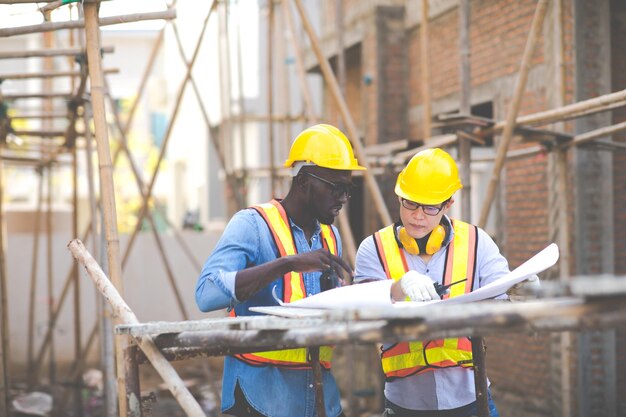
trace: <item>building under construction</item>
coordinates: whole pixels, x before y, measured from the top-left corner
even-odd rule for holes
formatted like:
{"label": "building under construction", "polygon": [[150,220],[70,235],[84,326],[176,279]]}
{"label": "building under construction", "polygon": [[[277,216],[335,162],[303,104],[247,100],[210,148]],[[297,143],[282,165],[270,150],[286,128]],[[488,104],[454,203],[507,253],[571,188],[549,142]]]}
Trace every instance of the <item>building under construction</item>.
{"label": "building under construction", "polygon": [[[626,191],[626,2],[618,0],[382,0],[136,1],[0,0],[0,221],[0,301],[1,307],[0,416],[219,415],[219,407],[202,399],[218,402],[222,355],[266,347],[269,339],[287,348],[322,341],[339,346],[333,371],[339,383],[346,416],[381,415],[383,376],[377,364],[376,337],[484,336],[487,374],[501,416],[626,416],[626,280]],[[339,126],[352,143],[357,159],[369,169],[353,178],[358,187],[337,223],[342,235],[344,257],[352,266],[361,240],[396,220],[398,201],[393,191],[397,175],[417,151],[439,146],[457,160],[464,186],[451,215],[479,225],[492,236],[513,269],[553,242],[559,246],[559,263],[540,275],[543,289],[536,300],[491,307],[456,309],[441,317],[391,316],[386,312],[351,311],[303,321],[267,317],[265,321],[225,320],[226,312],[201,314],[194,305],[194,282],[230,216],[243,207],[285,195],[291,179],[283,165],[293,139],[304,127],[322,122]],[[154,366],[181,407],[163,412],[142,377]],[[212,395],[194,391],[180,364],[191,360]],[[90,386],[89,369],[104,374],[103,387]]]}

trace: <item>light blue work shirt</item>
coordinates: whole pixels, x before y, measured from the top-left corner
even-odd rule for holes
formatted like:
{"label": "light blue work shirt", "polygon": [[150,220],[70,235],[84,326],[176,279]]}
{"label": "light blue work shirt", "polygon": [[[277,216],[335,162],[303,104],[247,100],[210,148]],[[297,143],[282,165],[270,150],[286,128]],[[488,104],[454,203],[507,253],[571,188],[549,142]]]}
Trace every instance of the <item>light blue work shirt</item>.
{"label": "light blue work shirt", "polygon": [[[234,308],[238,316],[259,314],[247,310],[252,306],[268,306],[279,305],[271,295],[272,287],[277,286],[276,294],[282,294],[283,276],[277,276],[275,280],[248,300],[241,302],[235,296],[235,277],[238,271],[274,260],[279,254],[267,225],[261,216],[253,209],[244,209],[234,215],[212,253],[204,265],[196,286],[196,302],[201,311],[207,312],[224,308]],[[314,379],[312,370],[295,370],[269,366],[252,366],[231,356],[226,356],[224,366],[221,409],[223,413],[235,405],[235,388],[238,383],[248,402],[263,415],[274,417],[316,417]],[[322,368],[322,376],[327,417],[336,417],[341,413],[340,396],[334,378],[330,372]],[[323,248],[319,222],[309,243],[306,239],[303,230],[290,220],[290,224],[298,254]],[[320,271],[303,274],[306,291],[309,296],[320,292]],[[333,225],[340,257],[341,253],[341,241],[337,230]]]}
{"label": "light blue work shirt", "polygon": [[[418,410],[446,410],[460,407],[476,401],[473,369],[455,367],[434,370],[403,378],[398,378],[385,383],[385,395],[388,400],[405,409]],[[476,271],[473,289],[476,289],[496,280],[509,272],[508,262],[501,254],[496,244],[484,230],[478,228],[476,262]],[[403,249],[409,268],[430,277],[434,282],[442,283],[447,250],[453,235],[449,217],[445,216],[443,221],[449,234],[440,250],[435,253],[427,263],[417,255],[411,255]],[[355,282],[373,278],[381,280],[387,278],[382,266],[374,243],[373,236],[369,236],[361,243],[356,256]],[[505,295],[497,298],[507,298]]]}

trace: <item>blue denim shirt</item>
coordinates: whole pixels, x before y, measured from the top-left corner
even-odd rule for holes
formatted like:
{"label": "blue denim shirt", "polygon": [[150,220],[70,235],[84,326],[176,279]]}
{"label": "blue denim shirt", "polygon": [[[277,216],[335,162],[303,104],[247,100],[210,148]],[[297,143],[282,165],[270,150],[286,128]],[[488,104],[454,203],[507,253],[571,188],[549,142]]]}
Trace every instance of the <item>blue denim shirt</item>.
{"label": "blue denim shirt", "polygon": [[[282,276],[278,276],[272,283],[244,302],[237,300],[235,293],[235,276],[238,271],[274,260],[279,256],[268,227],[260,215],[254,209],[245,209],[234,215],[212,253],[204,265],[196,286],[196,302],[201,311],[211,311],[226,308],[235,308],[238,316],[259,314],[247,310],[252,306],[272,306],[278,304],[271,295],[272,287],[277,286],[276,294],[282,294]],[[226,356],[224,366],[221,408],[223,412],[234,406],[234,392],[238,382],[248,402],[263,415],[274,417],[312,417],[317,415],[315,408],[315,394],[313,373],[309,370],[294,370],[268,366],[251,366],[231,356]],[[328,370],[322,369],[326,414],[330,417],[337,416],[341,413],[340,396],[333,376]],[[322,248],[319,223],[309,243],[306,239],[303,230],[290,220],[290,224],[298,253],[308,252]],[[307,295],[320,293],[319,279],[321,272],[303,273]],[[333,226],[337,240],[339,254],[341,257],[341,242],[338,232]]]}

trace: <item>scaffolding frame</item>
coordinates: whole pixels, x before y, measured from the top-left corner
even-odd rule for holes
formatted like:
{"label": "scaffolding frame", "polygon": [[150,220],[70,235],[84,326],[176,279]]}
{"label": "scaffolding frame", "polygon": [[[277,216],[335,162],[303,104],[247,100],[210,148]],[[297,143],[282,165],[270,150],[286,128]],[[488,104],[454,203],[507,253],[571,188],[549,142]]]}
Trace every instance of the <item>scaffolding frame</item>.
{"label": "scaffolding frame", "polygon": [[[39,138],[62,137],[64,142],[49,146],[31,139],[41,147],[41,157],[21,161],[32,165],[39,173],[34,252],[30,291],[30,319],[33,313],[37,253],[43,210],[44,173],[48,182],[48,199],[53,168],[64,163],[57,158],[64,153],[71,153],[75,179],[76,138],[85,137],[85,148],[91,155],[91,131],[76,132],[76,121],[93,119],[102,184],[102,199],[99,203],[92,192],[90,200],[93,220],[97,218],[98,206],[103,210],[109,274],[116,288],[123,296],[122,269],[130,255],[133,243],[144,217],[155,225],[148,205],[186,85],[191,84],[196,95],[227,181],[239,207],[243,207],[245,200],[237,172],[228,169],[228,156],[222,148],[217,132],[230,123],[248,120],[269,121],[270,127],[273,120],[289,123],[297,120],[295,116],[274,114],[272,103],[273,93],[268,95],[269,111],[266,116],[242,115],[225,118],[219,127],[210,125],[208,114],[202,103],[201,94],[191,72],[201,46],[204,30],[199,37],[191,59],[187,59],[180,47],[181,58],[187,67],[159,154],[159,162],[147,186],[141,177],[126,143],[126,136],[164,36],[165,27],[159,34],[125,125],[121,121],[114,106],[110,106],[118,133],[118,145],[111,158],[105,101],[112,100],[104,74],[116,73],[117,69],[103,69],[101,53],[111,53],[113,49],[100,46],[99,26],[153,19],[171,20],[179,47],[180,39],[176,29],[174,1],[167,11],[120,16],[98,19],[98,1],[86,1],[83,6],[84,19],[66,22],[48,22],[38,25],[16,28],[0,29],[0,37],[65,30],[85,30],[85,46],[62,49],[49,48],[39,51],[0,53],[0,59],[40,57],[48,60],[54,56],[87,56],[78,71],[45,71],[34,74],[5,74],[0,76],[4,80],[35,78],[71,77],[79,80],[70,93],[43,91],[39,93],[0,95],[0,101],[41,99],[48,109],[39,114],[19,115],[14,118],[39,118],[43,120],[67,116],[68,126],[64,132],[42,131],[16,131],[21,136]],[[554,137],[552,141],[541,140],[539,145],[520,151],[509,151],[509,145],[520,128],[554,123],[626,106],[626,90],[620,91],[530,115],[517,116],[531,56],[539,34],[549,1],[539,0],[520,70],[514,100],[504,122],[489,122],[487,127],[468,133],[461,130],[444,138],[431,137],[425,133],[422,147],[407,149],[394,149],[390,155],[397,171],[418,150],[434,146],[462,146],[485,135],[502,132],[491,179],[489,196],[481,214],[480,225],[485,225],[500,177],[500,173],[507,160],[532,156],[540,152],[554,152],[557,158],[560,193],[567,194],[564,180],[567,176],[566,152],[573,147],[594,143],[613,150],[624,144],[598,139],[626,129],[626,122],[604,127],[562,141],[564,135],[549,131],[543,132]],[[389,161],[389,154],[382,157],[371,155],[372,147],[364,147],[338,81],[321,49],[318,38],[300,0],[293,0],[295,6],[332,97],[339,109],[348,134],[352,139],[356,155],[368,169],[365,173],[365,181],[382,224],[391,223],[391,218],[375,178],[379,166]],[[138,223],[124,254],[120,256],[116,223],[115,197],[113,191],[112,173],[121,152],[129,159],[142,201],[142,209]],[[49,312],[49,329],[37,355],[29,341],[29,368],[36,380],[47,351],[54,349],[53,329],[70,289],[74,288],[74,305],[77,320],[74,331],[79,335],[78,269],[73,268],[68,274],[57,303]],[[0,346],[0,413],[8,413],[9,362],[5,247],[0,247],[0,300],[2,304],[2,342]],[[298,65],[298,75],[305,100],[305,116],[311,124],[317,120],[306,85],[306,73],[291,15],[291,2],[283,0],[281,6],[290,30]],[[152,227],[154,234],[170,283],[183,317],[188,317],[157,231]],[[428,90],[428,22],[428,1],[422,0],[423,21],[420,27],[424,38],[423,53],[426,77],[422,80],[423,89]],[[343,212],[339,219],[349,260],[354,263],[355,245],[346,216]],[[85,347],[76,346],[78,356],[72,372],[75,380],[98,330],[97,324],[91,331]],[[128,348],[123,342],[116,346],[118,376],[128,373],[122,359]],[[67,98],[70,103],[65,114],[53,112],[50,103],[55,98]],[[122,408],[127,402],[123,380],[120,376],[119,403],[121,412],[130,412]],[[200,267],[181,237],[177,235],[177,239],[196,268]],[[91,234],[97,248],[94,223],[82,235],[84,241]],[[58,2],[46,1],[45,12],[64,5]],[[465,151],[459,151],[465,168],[472,160]],[[0,4],[35,3],[28,0],[1,0]],[[273,185],[279,168],[272,163],[269,168]],[[564,250],[561,266],[565,269],[569,258],[569,250]],[[567,230],[562,228],[559,242],[567,244]],[[206,18],[204,28],[211,14],[219,5],[214,1]],[[269,19],[268,31],[271,37],[275,32],[272,27],[274,19]],[[2,165],[14,159],[3,152]],[[50,204],[48,200],[47,234],[49,240]],[[86,98],[85,93],[88,77],[91,95]],[[32,320],[29,320],[29,338],[32,338]],[[430,132],[428,115],[424,130]],[[95,176],[91,172],[89,182],[92,186]],[[461,113],[467,112],[467,106],[461,106]],[[51,370],[55,366],[52,353]],[[0,134],[7,135],[0,125]],[[5,214],[0,210],[3,223]],[[431,107],[427,101],[425,111]],[[460,75],[467,76],[462,68]]]}

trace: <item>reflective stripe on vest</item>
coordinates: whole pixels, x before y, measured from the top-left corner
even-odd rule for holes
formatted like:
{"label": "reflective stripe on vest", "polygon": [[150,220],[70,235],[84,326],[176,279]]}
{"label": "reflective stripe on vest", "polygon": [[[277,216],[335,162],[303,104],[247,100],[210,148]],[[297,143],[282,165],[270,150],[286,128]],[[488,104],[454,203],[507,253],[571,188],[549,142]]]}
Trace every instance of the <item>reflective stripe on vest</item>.
{"label": "reflective stripe on vest", "polygon": [[[289,220],[283,207],[278,201],[273,200],[269,203],[253,206],[266,222],[281,257],[297,254],[297,250],[289,224]],[[276,366],[294,369],[303,369],[310,368],[308,349],[304,348],[259,352],[233,355],[237,358],[251,365],[263,366],[270,364]],[[282,301],[287,302],[292,302],[306,297],[306,290],[302,273],[291,271],[283,276],[283,292]],[[338,252],[337,239],[330,225],[320,224],[322,241],[323,246],[336,256]],[[320,364],[329,370],[332,357],[332,348],[328,346],[320,346]],[[231,312],[231,316],[235,316],[234,308]]]}
{"label": "reflective stripe on vest", "polygon": [[[466,338],[451,338],[422,342],[403,342],[395,344],[383,351],[381,355],[383,370],[388,380],[405,377],[436,369],[459,366],[468,367],[472,366],[471,342]],[[453,285],[449,293],[443,298],[454,297],[471,292],[474,279],[477,242],[477,227],[457,220],[453,220],[454,236],[447,248],[443,284],[448,284],[466,278],[465,285]],[[408,270],[404,251],[399,248],[391,225],[375,233],[374,240],[380,261],[388,279],[399,280]]]}

